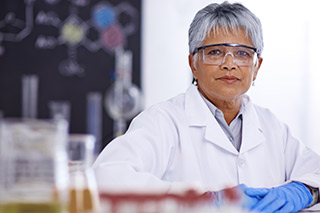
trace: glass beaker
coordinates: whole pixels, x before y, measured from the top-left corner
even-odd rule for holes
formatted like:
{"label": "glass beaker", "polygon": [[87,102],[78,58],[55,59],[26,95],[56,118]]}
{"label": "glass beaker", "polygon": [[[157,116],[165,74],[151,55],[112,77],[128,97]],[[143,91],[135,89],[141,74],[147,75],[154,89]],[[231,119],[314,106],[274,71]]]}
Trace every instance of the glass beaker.
{"label": "glass beaker", "polygon": [[95,177],[91,166],[93,162],[94,158],[94,152],[95,136],[88,134],[70,134],[68,141],[69,170],[70,177],[69,206],[69,213],[76,213],[80,212],[85,213],[97,212],[99,209],[99,196]]}
{"label": "glass beaker", "polygon": [[50,101],[49,103],[49,107],[52,120],[53,119],[65,119],[69,124],[70,120],[70,111],[71,105],[69,101]]}
{"label": "glass beaker", "polygon": [[45,212],[52,213],[65,212],[67,208],[69,175],[68,177],[68,162],[66,148],[66,142],[68,131],[68,124],[63,120],[18,119],[0,119],[0,167],[1,171],[0,180],[0,189],[2,192],[0,196],[0,213]]}

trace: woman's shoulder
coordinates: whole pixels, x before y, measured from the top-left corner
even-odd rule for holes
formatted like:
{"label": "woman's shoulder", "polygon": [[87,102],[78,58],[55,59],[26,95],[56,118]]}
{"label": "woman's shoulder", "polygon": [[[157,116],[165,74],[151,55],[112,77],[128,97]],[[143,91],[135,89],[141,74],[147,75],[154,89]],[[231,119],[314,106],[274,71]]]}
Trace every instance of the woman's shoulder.
{"label": "woman's shoulder", "polygon": [[160,119],[162,120],[165,119],[170,119],[170,120],[174,119],[178,116],[183,114],[184,112],[183,107],[184,109],[184,98],[185,94],[183,93],[176,96],[165,101],[159,102],[149,106],[136,116],[134,120],[139,119],[146,119],[154,122]]}
{"label": "woman's shoulder", "polygon": [[271,109],[266,107],[255,104],[253,104],[255,111],[259,119],[261,125],[268,126],[275,130],[282,130],[288,128],[285,126],[287,126]]}
{"label": "woman's shoulder", "polygon": [[268,126],[272,126],[276,127],[277,126],[279,127],[284,125],[284,124],[278,117],[270,108],[254,103],[253,102],[249,96],[247,96],[244,98],[245,106],[245,110],[250,112],[250,114],[253,113],[256,115],[260,123]]}
{"label": "woman's shoulder", "polygon": [[149,113],[156,113],[163,112],[172,113],[172,112],[177,110],[180,111],[183,107],[184,105],[185,93],[181,93],[165,101],[159,102],[152,105],[145,109],[144,112]]}
{"label": "woman's shoulder", "polygon": [[278,119],[274,113],[270,109],[270,108],[262,106],[258,104],[254,103],[254,101],[247,95],[246,94],[243,98],[243,103],[245,110],[249,110],[248,111],[253,109],[258,116],[259,117],[268,117],[270,119],[274,119],[278,120]]}

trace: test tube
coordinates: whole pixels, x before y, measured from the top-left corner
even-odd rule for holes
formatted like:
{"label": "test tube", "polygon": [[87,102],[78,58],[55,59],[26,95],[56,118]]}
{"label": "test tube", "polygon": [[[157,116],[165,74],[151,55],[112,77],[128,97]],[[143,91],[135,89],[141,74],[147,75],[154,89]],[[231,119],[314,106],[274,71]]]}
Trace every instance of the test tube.
{"label": "test tube", "polygon": [[87,94],[87,133],[92,135],[95,137],[96,141],[94,150],[94,154],[97,156],[99,153],[101,149],[102,144],[102,136],[101,138],[102,132],[102,103],[102,94],[98,92],[91,92]]}
{"label": "test tube", "polygon": [[26,75],[22,77],[22,117],[25,118],[36,118],[37,116],[37,109],[38,89],[38,76],[34,75]]}

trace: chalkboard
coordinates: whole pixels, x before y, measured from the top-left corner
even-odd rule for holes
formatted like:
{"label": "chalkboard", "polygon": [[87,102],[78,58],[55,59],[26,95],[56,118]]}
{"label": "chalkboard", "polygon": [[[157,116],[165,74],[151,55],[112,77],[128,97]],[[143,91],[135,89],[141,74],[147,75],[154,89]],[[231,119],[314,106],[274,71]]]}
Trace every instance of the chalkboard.
{"label": "chalkboard", "polygon": [[[50,118],[50,111],[49,104],[53,101],[67,101],[70,105],[70,133],[87,133],[87,95],[93,92],[101,95],[104,100],[107,90],[114,80],[115,66],[115,49],[120,46],[127,50],[131,50],[133,54],[132,79],[134,84],[140,87],[140,60],[141,28],[141,0],[126,1],[118,0],[1,0],[0,4],[0,110],[4,117],[22,117],[22,76],[35,75],[38,80],[37,118]],[[102,100],[102,134],[101,139],[103,148],[113,137],[113,121],[106,111]]]}

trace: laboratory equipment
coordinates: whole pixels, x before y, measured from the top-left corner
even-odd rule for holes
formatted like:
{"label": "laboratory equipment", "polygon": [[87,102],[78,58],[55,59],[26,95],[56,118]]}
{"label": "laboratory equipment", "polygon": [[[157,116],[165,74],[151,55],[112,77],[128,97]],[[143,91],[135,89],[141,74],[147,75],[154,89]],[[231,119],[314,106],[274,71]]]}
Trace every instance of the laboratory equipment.
{"label": "laboratory equipment", "polygon": [[102,115],[102,94],[98,92],[91,92],[87,94],[87,132],[88,134],[92,134],[95,138],[96,140],[94,150],[94,155],[97,156],[100,152],[102,144]]}
{"label": "laboratory equipment", "polygon": [[26,76],[22,76],[22,117],[25,118],[36,118],[37,116],[37,110],[38,90],[38,76],[36,75],[24,75]]}
{"label": "laboratory equipment", "polygon": [[50,115],[52,119],[63,119],[67,121],[69,124],[70,120],[70,111],[71,105],[69,101],[50,101],[49,103]]}
{"label": "laboratory equipment", "polygon": [[0,120],[0,159],[1,163],[0,188],[5,194],[1,193],[0,200],[0,213],[41,212],[56,213],[65,211],[67,206],[69,177],[68,172],[68,164],[66,148],[66,144],[68,125],[64,120],[16,119],[7,118]]}
{"label": "laboratory equipment", "polygon": [[69,170],[70,177],[69,194],[69,213],[88,212],[97,212],[99,209],[99,196],[96,182],[94,174],[91,165],[94,159],[94,146],[95,140],[94,136],[87,134],[70,134],[68,141],[68,148]]}
{"label": "laboratory equipment", "polygon": [[154,191],[124,192],[104,192],[100,193],[101,204],[104,212],[111,212],[115,213],[128,212],[132,213],[151,212],[171,213],[173,212],[177,213],[192,212],[222,212],[245,213],[249,211],[241,208],[241,205],[238,205],[236,197],[238,193],[235,188],[230,188],[226,190],[224,196],[225,202],[221,205],[217,205],[217,198],[215,193],[201,193],[194,189],[189,188],[178,193],[166,193]]}
{"label": "laboratory equipment", "polygon": [[116,74],[115,81],[108,90],[106,94],[105,101],[105,106],[107,111],[109,115],[114,121],[114,136],[118,136],[124,133],[126,128],[126,121],[133,118],[141,110],[142,104],[142,96],[140,91],[138,87],[132,83],[132,52],[128,50],[124,51],[121,47],[116,50]]}

